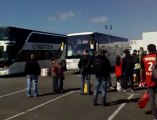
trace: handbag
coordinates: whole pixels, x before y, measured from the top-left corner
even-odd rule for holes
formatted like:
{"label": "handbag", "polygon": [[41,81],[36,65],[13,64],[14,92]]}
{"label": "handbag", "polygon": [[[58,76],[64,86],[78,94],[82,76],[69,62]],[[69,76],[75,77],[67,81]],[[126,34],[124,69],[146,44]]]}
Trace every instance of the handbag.
{"label": "handbag", "polygon": [[147,90],[142,97],[138,102],[138,104],[139,108],[144,109],[142,108],[146,108],[145,107],[149,101],[149,95]]}

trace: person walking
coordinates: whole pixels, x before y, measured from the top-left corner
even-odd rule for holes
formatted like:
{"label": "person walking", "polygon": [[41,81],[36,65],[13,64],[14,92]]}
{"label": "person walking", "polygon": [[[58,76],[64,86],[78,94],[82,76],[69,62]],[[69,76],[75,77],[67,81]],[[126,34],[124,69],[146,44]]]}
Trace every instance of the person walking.
{"label": "person walking", "polygon": [[91,91],[90,90],[90,76],[91,70],[92,58],[89,54],[89,50],[88,49],[84,49],[86,50],[83,50],[83,54],[78,64],[79,70],[80,68],[81,76],[81,82],[82,80],[81,85],[81,90],[80,95],[84,95],[84,91],[85,81],[87,82],[87,93],[89,96]]}
{"label": "person walking", "polygon": [[124,79],[123,78],[124,88],[124,92],[127,92],[128,86],[128,82],[130,82],[131,86],[131,92],[135,91],[134,90],[134,83],[133,78],[134,64],[134,58],[130,55],[130,51],[127,49],[125,49],[124,52],[125,56],[122,60],[122,72]]}
{"label": "person walking", "polygon": [[150,99],[149,97],[151,111],[154,116],[154,120],[157,120],[157,112],[155,100],[155,95],[157,91],[157,85],[152,79],[152,65],[157,61],[156,58],[157,58],[156,55],[157,55],[156,50],[156,46],[153,44],[149,44],[147,47],[148,51],[148,55],[144,56],[141,62],[141,70],[144,77],[143,76],[143,80],[147,81],[146,82],[147,88],[149,95]]}
{"label": "person walking", "polygon": [[96,78],[95,84],[94,86],[93,101],[93,105],[95,106],[99,105],[97,103],[98,94],[101,86],[102,96],[102,104],[103,106],[107,106],[109,104],[106,102],[107,86],[108,78],[110,75],[111,66],[110,62],[107,58],[105,54],[106,54],[106,51],[104,49],[100,49],[102,50],[99,50],[99,54],[96,56],[95,57],[93,61],[93,70],[95,74]]}
{"label": "person walking", "polygon": [[33,96],[36,97],[38,96],[38,75],[40,75],[41,69],[40,71],[40,67],[36,59],[34,54],[33,53],[30,55],[30,59],[26,62],[25,68],[25,72],[27,75],[27,97],[31,97],[31,87],[33,83]]}

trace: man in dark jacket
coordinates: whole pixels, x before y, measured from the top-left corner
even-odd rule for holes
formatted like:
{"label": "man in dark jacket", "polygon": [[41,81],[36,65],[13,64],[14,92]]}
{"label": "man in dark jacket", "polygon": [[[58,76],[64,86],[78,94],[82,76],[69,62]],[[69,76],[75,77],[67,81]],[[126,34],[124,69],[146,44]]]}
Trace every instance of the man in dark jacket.
{"label": "man in dark jacket", "polygon": [[101,84],[102,86],[102,105],[105,106],[107,105],[106,98],[107,91],[107,87],[108,77],[110,76],[111,66],[110,62],[107,58],[106,55],[106,51],[102,49],[103,50],[100,50],[98,55],[94,58],[93,63],[93,70],[96,76],[95,86],[93,97],[93,105],[96,106],[97,104],[97,99],[100,88]]}
{"label": "man in dark jacket", "polygon": [[130,51],[127,49],[125,50],[124,51],[125,56],[122,60],[122,67],[123,79],[124,77],[123,82],[123,86],[124,92],[126,92],[128,87],[128,83],[130,80],[131,86],[131,92],[135,91],[134,90],[134,83],[133,78],[134,64],[134,58],[130,55]]}
{"label": "man in dark jacket", "polygon": [[80,94],[83,95],[84,94],[84,90],[85,80],[87,81],[87,94],[90,95],[90,74],[91,70],[92,58],[89,54],[88,48],[87,50],[86,48],[83,52],[83,55],[80,60],[78,64],[78,66],[80,70],[81,74],[81,79],[82,81],[81,86],[81,90]]}
{"label": "man in dark jacket", "polygon": [[31,85],[33,82],[34,97],[37,97],[38,93],[38,84],[37,86],[38,82],[38,76],[40,73],[40,67],[36,59],[35,60],[35,56],[36,55],[32,54],[31,53],[30,60],[27,61],[25,67],[25,71],[27,75],[27,97],[31,97]]}

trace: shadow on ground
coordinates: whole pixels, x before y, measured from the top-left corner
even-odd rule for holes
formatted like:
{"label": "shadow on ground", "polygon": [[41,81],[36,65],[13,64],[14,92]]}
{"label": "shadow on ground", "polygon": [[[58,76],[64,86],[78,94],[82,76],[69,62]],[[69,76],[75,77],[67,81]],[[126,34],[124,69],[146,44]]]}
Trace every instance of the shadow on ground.
{"label": "shadow on ground", "polygon": [[67,92],[80,90],[80,88],[71,88],[67,89],[63,89],[65,90],[62,92],[52,92],[41,94],[40,93],[39,97],[43,96],[47,96],[56,94],[60,94],[67,93]]}

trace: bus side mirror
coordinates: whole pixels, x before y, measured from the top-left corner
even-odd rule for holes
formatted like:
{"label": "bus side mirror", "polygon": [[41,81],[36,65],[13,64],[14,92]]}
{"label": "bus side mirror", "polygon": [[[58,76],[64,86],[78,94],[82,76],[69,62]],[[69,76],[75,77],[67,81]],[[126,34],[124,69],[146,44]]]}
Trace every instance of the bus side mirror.
{"label": "bus side mirror", "polygon": [[91,49],[94,49],[94,45],[92,43],[90,46]]}
{"label": "bus side mirror", "polygon": [[90,49],[94,49],[94,41],[92,39],[90,42]]}
{"label": "bus side mirror", "polygon": [[60,49],[61,49],[62,52],[64,49],[64,42],[62,42],[61,45]]}

